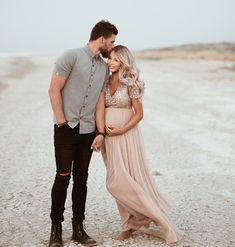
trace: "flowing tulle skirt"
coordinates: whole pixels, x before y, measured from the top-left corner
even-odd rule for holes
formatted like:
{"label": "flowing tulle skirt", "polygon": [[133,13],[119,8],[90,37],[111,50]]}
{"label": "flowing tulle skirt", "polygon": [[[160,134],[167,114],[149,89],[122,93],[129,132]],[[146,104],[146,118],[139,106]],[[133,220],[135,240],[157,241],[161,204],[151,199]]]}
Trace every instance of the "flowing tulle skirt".
{"label": "flowing tulle skirt", "polygon": [[[157,227],[155,235],[166,240],[167,243],[172,243],[181,239],[182,233],[178,230],[176,228],[170,220],[168,212],[171,207],[171,204],[168,199],[159,192],[147,165],[145,156],[143,143],[141,134],[138,126],[136,126],[124,134],[111,137],[105,136],[105,144],[102,153],[107,170],[106,185],[108,190],[116,200],[122,223],[122,230],[124,231],[132,229],[137,230],[143,226],[147,227],[153,221]],[[133,110],[125,108],[106,108],[105,119],[107,125],[123,126],[133,116]]]}

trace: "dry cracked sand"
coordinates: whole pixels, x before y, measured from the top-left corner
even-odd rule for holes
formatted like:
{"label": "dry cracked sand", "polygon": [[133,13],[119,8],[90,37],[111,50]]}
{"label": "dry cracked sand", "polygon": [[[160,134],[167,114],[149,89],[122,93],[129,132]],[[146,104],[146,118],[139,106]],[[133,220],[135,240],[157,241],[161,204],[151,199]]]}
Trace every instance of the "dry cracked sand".
{"label": "dry cracked sand", "polygon": [[[235,71],[233,62],[223,61],[188,60],[137,60],[138,65],[141,70],[141,74],[146,83],[146,89],[144,103],[145,115],[141,125],[148,159],[151,170],[160,172],[161,176],[155,177],[158,188],[176,201],[176,206],[171,212],[172,219],[179,228],[185,232],[184,238],[178,243],[170,246],[189,247],[230,247],[235,246]],[[55,56],[31,55],[17,57],[0,55],[1,70],[0,75],[0,170],[0,247],[38,247],[47,246],[50,232],[50,192],[54,177],[55,167],[53,145],[53,131],[52,116],[47,92]],[[120,222],[115,202],[105,189],[105,169],[100,154],[94,153],[90,167],[86,216],[86,226],[88,233],[96,239],[100,247],[130,246],[135,247],[167,246],[163,241],[146,235],[139,230],[131,239],[123,241],[115,241],[111,239],[112,234],[120,229]],[[65,212],[65,220],[63,224],[63,238],[65,247],[81,246],[71,241],[71,183],[70,183]]]}

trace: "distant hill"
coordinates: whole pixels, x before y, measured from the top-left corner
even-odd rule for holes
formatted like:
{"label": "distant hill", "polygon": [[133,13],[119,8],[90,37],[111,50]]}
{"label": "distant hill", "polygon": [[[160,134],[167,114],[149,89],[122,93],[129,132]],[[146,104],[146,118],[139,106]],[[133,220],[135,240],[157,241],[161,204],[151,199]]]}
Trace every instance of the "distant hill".
{"label": "distant hill", "polygon": [[134,54],[136,58],[147,59],[194,59],[217,60],[224,60],[235,61],[235,42],[223,42],[219,43],[196,44],[188,44],[177,46],[168,47],[157,49],[149,49],[136,52]]}

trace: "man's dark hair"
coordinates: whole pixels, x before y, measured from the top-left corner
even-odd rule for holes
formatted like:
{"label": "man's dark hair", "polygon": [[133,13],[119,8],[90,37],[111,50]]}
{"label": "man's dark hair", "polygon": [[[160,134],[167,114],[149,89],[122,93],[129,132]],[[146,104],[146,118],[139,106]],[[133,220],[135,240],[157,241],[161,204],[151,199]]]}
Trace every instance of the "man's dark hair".
{"label": "man's dark hair", "polygon": [[88,41],[93,41],[98,39],[98,38],[102,36],[106,39],[110,37],[111,37],[112,34],[116,35],[118,34],[118,30],[117,29],[114,25],[107,21],[103,20],[102,20],[96,24],[93,28],[90,35],[90,40]]}

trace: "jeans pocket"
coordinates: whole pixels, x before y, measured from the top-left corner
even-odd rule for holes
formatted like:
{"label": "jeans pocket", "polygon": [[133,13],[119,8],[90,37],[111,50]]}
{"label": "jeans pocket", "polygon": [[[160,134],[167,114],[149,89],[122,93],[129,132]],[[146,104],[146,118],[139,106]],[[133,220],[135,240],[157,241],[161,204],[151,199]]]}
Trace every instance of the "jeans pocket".
{"label": "jeans pocket", "polygon": [[55,123],[54,128],[54,135],[57,136],[64,135],[66,131],[67,128],[69,127],[68,124],[62,125],[64,126],[58,127]]}

